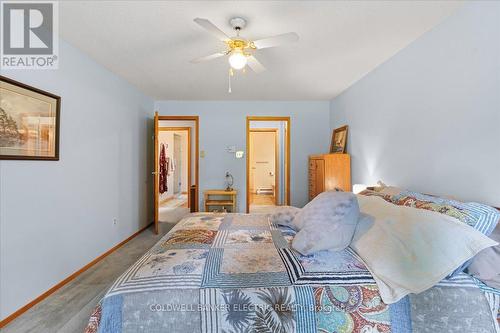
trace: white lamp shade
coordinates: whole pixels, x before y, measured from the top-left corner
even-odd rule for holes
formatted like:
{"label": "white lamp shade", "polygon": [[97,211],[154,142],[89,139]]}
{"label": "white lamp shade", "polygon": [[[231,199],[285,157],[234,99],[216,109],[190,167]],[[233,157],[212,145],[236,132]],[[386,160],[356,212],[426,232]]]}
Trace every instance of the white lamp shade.
{"label": "white lamp shade", "polygon": [[232,53],[229,57],[229,63],[232,68],[236,70],[239,70],[245,67],[247,63],[247,57],[240,51],[236,50],[232,52]]}

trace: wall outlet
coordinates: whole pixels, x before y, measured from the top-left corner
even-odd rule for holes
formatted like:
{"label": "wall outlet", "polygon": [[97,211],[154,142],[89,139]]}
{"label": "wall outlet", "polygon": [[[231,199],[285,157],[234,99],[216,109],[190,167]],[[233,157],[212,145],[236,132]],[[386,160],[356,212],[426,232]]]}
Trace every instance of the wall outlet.
{"label": "wall outlet", "polygon": [[113,225],[117,225],[118,221],[118,219],[117,218],[113,218]]}

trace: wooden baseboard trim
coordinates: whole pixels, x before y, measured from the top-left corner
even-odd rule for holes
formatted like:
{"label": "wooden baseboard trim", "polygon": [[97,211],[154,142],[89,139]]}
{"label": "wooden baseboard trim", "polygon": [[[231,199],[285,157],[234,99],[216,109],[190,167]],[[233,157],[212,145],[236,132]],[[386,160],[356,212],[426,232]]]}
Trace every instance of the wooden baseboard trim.
{"label": "wooden baseboard trim", "polygon": [[43,300],[71,281],[94,265],[119,248],[151,226],[154,223],[150,223],[133,234],[129,237],[118,244],[103,254],[93,260],[89,263],[84,266],[80,269],[61,281],[27,304],[17,310],[13,313],[8,316],[4,319],[0,321],[0,328],[2,328],[25,312],[35,305]]}

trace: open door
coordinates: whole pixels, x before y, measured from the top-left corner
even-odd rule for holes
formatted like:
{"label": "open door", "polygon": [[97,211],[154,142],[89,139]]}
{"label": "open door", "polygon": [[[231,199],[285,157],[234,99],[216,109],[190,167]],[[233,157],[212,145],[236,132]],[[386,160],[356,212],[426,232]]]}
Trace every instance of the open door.
{"label": "open door", "polygon": [[[190,212],[198,212],[199,150],[199,116],[186,116],[160,115],[155,111],[154,122],[154,167],[153,171],[154,179],[153,185],[154,201],[154,217],[155,233],[159,234],[161,222],[175,223]],[[176,152],[175,135],[180,135],[182,147],[181,149],[182,159],[176,158]],[[175,175],[181,167],[183,171],[181,175]]]}
{"label": "open door", "polygon": [[[192,176],[193,166],[191,161],[193,153],[191,149],[191,127],[176,126],[168,127],[162,126],[161,116],[159,117],[158,138],[158,151],[161,151],[162,144],[166,147],[170,153],[167,153],[167,158],[174,162],[173,172],[171,171],[169,175],[174,181],[170,182],[164,194],[160,193],[158,197],[159,213],[159,221],[162,222],[162,216],[165,217],[165,212],[162,214],[161,211],[165,208],[166,202],[176,197],[182,197],[187,196],[186,203],[179,199],[173,200],[174,206],[178,206],[177,202],[184,203],[181,205],[191,208],[191,195],[190,187],[193,186],[192,181]],[[196,211],[193,208],[192,212]],[[159,178],[161,183],[161,176]]]}
{"label": "open door", "polygon": [[158,141],[159,121],[159,117],[158,112],[155,112],[154,121],[154,169],[153,173],[154,177],[153,187],[154,197],[154,229],[156,234],[160,233],[159,232],[159,194],[158,190],[159,186],[159,166],[157,162],[158,160]]}

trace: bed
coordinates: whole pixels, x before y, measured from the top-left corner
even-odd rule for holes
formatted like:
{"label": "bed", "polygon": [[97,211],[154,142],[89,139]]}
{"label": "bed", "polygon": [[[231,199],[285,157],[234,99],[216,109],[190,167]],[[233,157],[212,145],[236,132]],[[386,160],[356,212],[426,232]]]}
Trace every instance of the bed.
{"label": "bed", "polygon": [[200,213],[187,216],[120,277],[115,282],[93,312],[85,332],[273,332],[334,332],[341,333],[432,332],[453,332],[498,333],[500,291],[488,287],[465,273],[458,274],[417,295],[412,294],[391,305],[382,302],[376,283],[361,258],[350,247],[340,252],[323,251],[309,256],[300,255],[289,246],[295,234],[293,229],[275,224],[265,214],[223,214]]}

